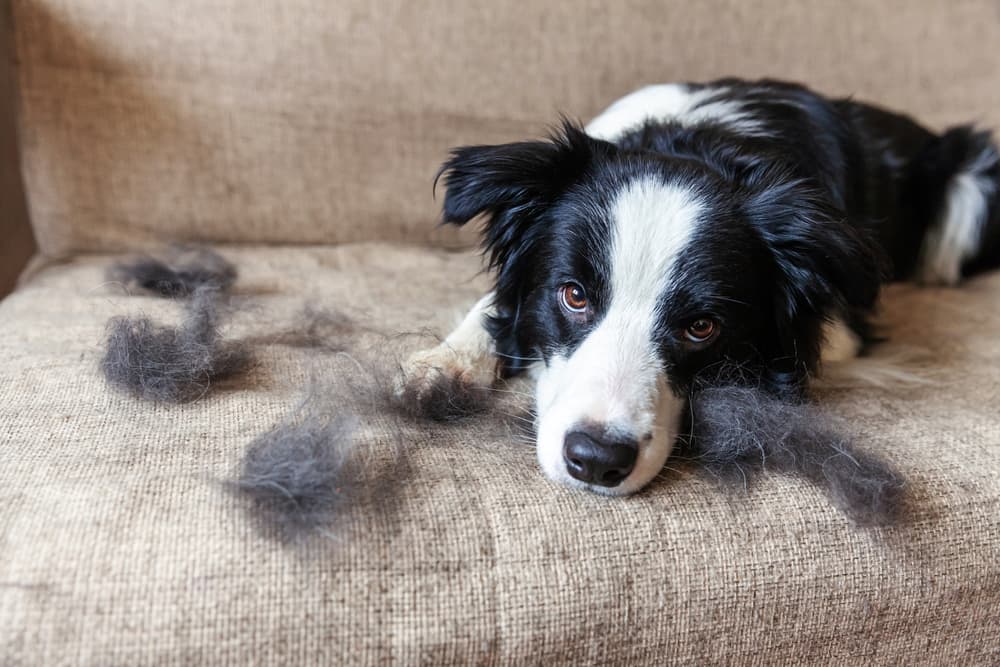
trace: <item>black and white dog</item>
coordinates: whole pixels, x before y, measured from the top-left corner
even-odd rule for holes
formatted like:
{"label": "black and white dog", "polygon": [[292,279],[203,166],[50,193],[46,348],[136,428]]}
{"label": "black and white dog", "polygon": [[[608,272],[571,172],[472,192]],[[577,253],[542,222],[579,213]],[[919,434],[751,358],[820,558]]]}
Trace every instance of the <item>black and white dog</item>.
{"label": "black and white dog", "polygon": [[927,284],[954,285],[970,273],[1000,264],[1000,156],[988,133],[961,126],[935,135],[905,116],[849,100],[830,100],[792,83],[728,79],[709,83],[648,86],[617,101],[583,129],[568,122],[551,140],[457,148],[441,170],[447,184],[444,221],[459,225],[485,214],[484,244],[495,273],[495,290],[483,297],[440,346],[414,355],[403,369],[406,386],[420,390],[442,377],[483,384],[528,370],[536,381],[537,455],[543,470],[554,481],[618,496],[638,491],[661,471],[681,427],[689,388],[735,362],[768,392],[796,401],[822,360],[854,356],[869,337],[868,323],[884,280],[911,279]]}

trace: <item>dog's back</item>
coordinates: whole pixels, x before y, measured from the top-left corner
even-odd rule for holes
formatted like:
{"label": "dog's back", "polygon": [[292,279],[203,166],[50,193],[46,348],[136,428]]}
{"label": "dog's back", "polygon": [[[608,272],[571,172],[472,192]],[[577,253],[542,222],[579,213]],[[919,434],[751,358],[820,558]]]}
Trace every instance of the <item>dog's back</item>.
{"label": "dog's back", "polygon": [[883,248],[894,279],[914,279],[927,284],[956,284],[963,276],[1000,264],[1000,207],[997,200],[1000,181],[1000,155],[989,134],[964,125],[936,135],[907,116],[849,99],[831,100],[795,84],[769,80],[752,82],[728,78],[707,84],[670,84],[646,87],[617,101],[587,126],[588,134],[634,150],[649,150],[675,156],[688,156],[713,166],[733,181],[753,180],[761,170],[780,169],[817,184],[854,224],[866,228]]}

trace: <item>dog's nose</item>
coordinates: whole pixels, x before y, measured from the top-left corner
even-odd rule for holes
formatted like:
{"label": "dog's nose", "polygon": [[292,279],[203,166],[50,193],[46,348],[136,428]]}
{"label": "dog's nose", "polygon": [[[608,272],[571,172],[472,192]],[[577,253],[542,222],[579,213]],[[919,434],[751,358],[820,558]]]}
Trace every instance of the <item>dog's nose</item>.
{"label": "dog's nose", "polygon": [[612,439],[594,432],[583,430],[569,432],[565,437],[563,455],[568,471],[572,477],[582,481],[608,487],[618,486],[634,468],[638,452],[638,446],[634,440],[622,439]]}

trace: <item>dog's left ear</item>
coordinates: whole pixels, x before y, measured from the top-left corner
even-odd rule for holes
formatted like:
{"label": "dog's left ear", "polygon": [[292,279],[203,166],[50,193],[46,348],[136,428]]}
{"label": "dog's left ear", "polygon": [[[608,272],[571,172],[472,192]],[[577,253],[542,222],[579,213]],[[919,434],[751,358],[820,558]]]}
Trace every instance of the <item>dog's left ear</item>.
{"label": "dog's left ear", "polygon": [[446,193],[443,208],[443,222],[461,226],[479,215],[487,216],[483,240],[493,267],[502,270],[531,243],[531,232],[551,204],[590,167],[596,155],[613,151],[614,145],[588,137],[579,126],[565,121],[561,130],[546,141],[532,141],[495,145],[468,146],[455,149],[439,171],[438,178],[445,177]]}
{"label": "dog's left ear", "polygon": [[483,244],[488,255],[491,268],[495,270],[494,303],[496,312],[486,323],[501,355],[501,374],[510,375],[521,371],[531,363],[522,360],[537,354],[519,315],[523,299],[530,288],[529,276],[534,264],[534,254],[552,206],[560,196],[583,176],[599,156],[612,154],[615,148],[612,144],[591,138],[577,125],[565,122],[561,130],[546,141],[533,141],[487,146],[470,146],[454,149],[438,174],[447,183],[443,208],[443,222],[462,226],[477,216],[484,216]]}
{"label": "dog's left ear", "polygon": [[867,311],[874,307],[887,262],[877,244],[860,229],[817,188],[801,180],[784,178],[779,174],[765,175],[745,200],[744,212],[773,256],[773,274],[777,289],[773,297],[773,312],[776,329],[772,333],[773,349],[768,352],[768,364],[774,393],[794,396],[803,392],[809,375],[817,369],[822,343],[822,327],[824,320],[835,316]]}

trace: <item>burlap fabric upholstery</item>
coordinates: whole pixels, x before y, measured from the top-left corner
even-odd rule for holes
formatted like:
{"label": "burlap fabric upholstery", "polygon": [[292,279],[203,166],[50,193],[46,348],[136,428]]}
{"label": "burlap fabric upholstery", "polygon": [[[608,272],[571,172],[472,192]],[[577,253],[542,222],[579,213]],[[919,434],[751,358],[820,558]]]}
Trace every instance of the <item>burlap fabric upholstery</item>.
{"label": "burlap fabric upholstery", "polygon": [[449,146],[520,139],[542,133],[562,113],[585,120],[627,91],[647,83],[731,76],[778,76],[804,81],[832,94],[850,94],[914,112],[934,126],[971,120],[1000,124],[1000,76],[995,45],[1000,43],[1000,10],[993,0],[952,2],[743,0],[590,2],[444,1],[428,2],[288,0],[249,4],[244,0],[129,2],[127,10],[110,0],[12,0],[21,93],[24,165],[35,229],[41,249],[51,256],[126,248],[163,238],[245,242],[326,243],[376,239],[442,243],[464,241],[434,227],[433,177]]}
{"label": "burlap fabric upholstery", "polygon": [[[0,305],[0,421],[4,443],[0,480],[0,650],[3,665],[292,664],[470,664],[662,664],[666,662],[797,665],[814,663],[981,664],[998,661],[996,629],[1000,623],[1000,381],[997,377],[1000,275],[974,281],[963,291],[892,289],[886,303],[894,349],[919,345],[935,353],[933,383],[890,390],[829,391],[823,399],[850,422],[865,445],[897,463],[912,483],[912,512],[906,524],[894,530],[854,529],[813,487],[795,480],[769,476],[748,491],[726,491],[676,460],[660,481],[635,498],[611,500],[554,486],[541,476],[530,450],[489,420],[444,428],[404,426],[403,438],[409,457],[388,503],[358,505],[347,517],[340,540],[324,540],[306,549],[285,547],[257,533],[241,502],[217,485],[236,468],[246,443],[285,413],[325,354],[268,345],[249,380],[229,383],[205,399],[185,406],[156,407],[108,390],[97,371],[103,327],[110,315],[141,311],[165,320],[176,317],[177,306],[103,284],[104,258],[90,258],[45,270]],[[445,330],[478,293],[477,263],[468,256],[379,244],[333,248],[229,250],[242,271],[230,336],[257,334],[280,328],[310,295],[314,304],[337,306],[386,331]],[[379,452],[398,435],[389,418],[375,418],[363,430]],[[380,349],[387,357],[421,343],[416,337],[398,337]]]}
{"label": "burlap fabric upholstery", "polygon": [[[110,316],[140,311],[165,320],[178,317],[178,304],[132,295],[104,282],[105,256],[84,256],[188,239],[250,244],[349,244],[291,248],[239,245],[224,248],[241,269],[229,335],[260,335],[285,327],[306,301],[345,309],[369,329],[362,342],[391,358],[428,341],[412,334],[384,340],[378,333],[428,329],[442,335],[485,286],[476,257],[417,245],[468,245],[471,237],[436,228],[430,183],[449,146],[538,135],[561,112],[585,119],[617,96],[643,83],[730,75],[786,77],[910,110],[935,127],[970,120],[1000,125],[1000,13],[995,2],[784,2],[780,0],[598,3],[436,2],[109,2],[105,0],[12,0],[22,158],[30,210],[42,255],[24,285],[0,305],[0,665],[493,664],[979,664],[1000,662],[1000,419],[997,415],[1000,276],[986,276],[959,290],[891,289],[885,305],[892,347],[922,346],[933,360],[929,384],[828,391],[822,397],[867,446],[897,463],[911,482],[912,510],[905,525],[891,530],[854,529],[813,487],[799,481],[770,476],[748,491],[726,492],[679,460],[644,494],[613,501],[553,486],[540,475],[531,448],[496,419],[438,428],[400,424],[387,416],[365,418],[362,435],[375,448],[371,473],[397,475],[397,490],[383,503],[364,499],[345,516],[335,539],[293,549],[260,535],[240,500],[218,485],[235,470],[245,445],[288,411],[313,376],[337,383],[332,355],[278,345],[262,346],[254,372],[187,406],[156,407],[108,390],[96,371],[105,324]],[[390,466],[388,452],[402,441],[407,465]]]}

